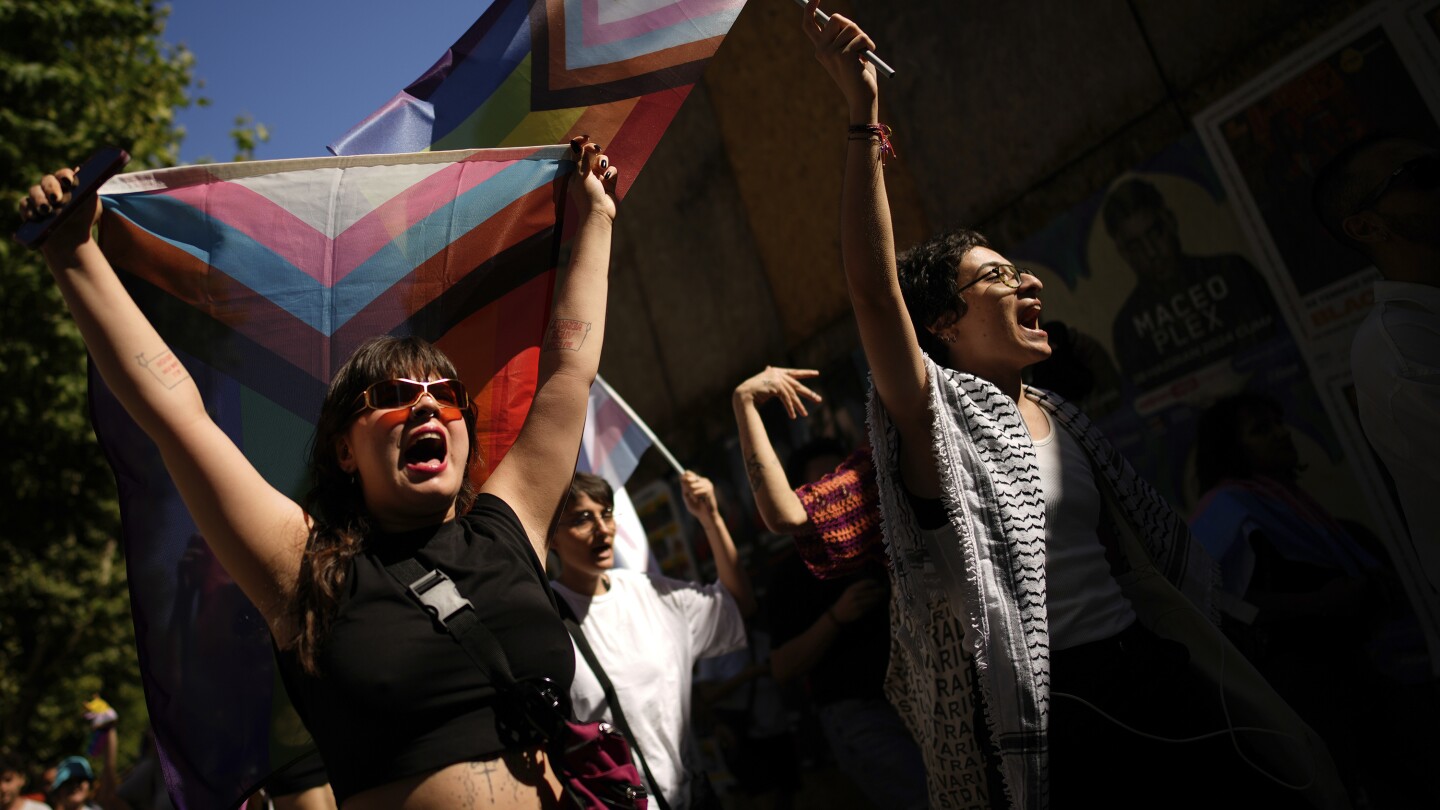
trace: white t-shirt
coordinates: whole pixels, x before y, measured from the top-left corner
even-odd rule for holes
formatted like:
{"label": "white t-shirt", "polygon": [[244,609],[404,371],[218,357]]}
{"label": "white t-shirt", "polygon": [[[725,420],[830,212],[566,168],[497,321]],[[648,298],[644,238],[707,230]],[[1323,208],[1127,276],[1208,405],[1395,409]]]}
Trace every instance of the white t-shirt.
{"label": "white t-shirt", "polygon": [[1383,280],[1374,285],[1375,306],[1354,336],[1351,359],[1361,423],[1365,434],[1395,481],[1414,551],[1399,555],[1395,561],[1402,577],[1419,579],[1417,590],[1428,603],[1440,599],[1440,498],[1435,497],[1440,485],[1440,385],[1440,287]]}
{"label": "white t-shirt", "polygon": [[1112,637],[1133,623],[1136,615],[1113,576],[1097,531],[1102,505],[1088,458],[1073,437],[1045,414],[1051,425],[1048,436],[1034,441],[1046,511],[1046,560],[1047,606],[1051,650],[1061,650]]}
{"label": "white t-shirt", "polygon": [[[593,597],[580,596],[557,582],[553,587],[578,616],[582,631],[614,687],[636,741],[657,783],[656,787],[675,810],[686,807],[689,790],[687,755],[692,673],[696,660],[744,648],[746,640],[744,623],[735,600],[721,584],[703,585],[617,568],[609,572],[611,590]],[[570,693],[577,722],[614,721],[599,683],[576,649],[576,672]]]}

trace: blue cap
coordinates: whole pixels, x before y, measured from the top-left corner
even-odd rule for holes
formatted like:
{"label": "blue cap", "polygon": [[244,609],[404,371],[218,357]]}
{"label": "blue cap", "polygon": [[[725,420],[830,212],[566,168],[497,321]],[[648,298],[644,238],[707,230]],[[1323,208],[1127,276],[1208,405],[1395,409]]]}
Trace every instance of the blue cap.
{"label": "blue cap", "polygon": [[80,780],[93,782],[95,778],[94,772],[88,760],[83,757],[73,756],[65,759],[57,766],[56,774],[50,786],[50,791],[54,792],[69,782]]}

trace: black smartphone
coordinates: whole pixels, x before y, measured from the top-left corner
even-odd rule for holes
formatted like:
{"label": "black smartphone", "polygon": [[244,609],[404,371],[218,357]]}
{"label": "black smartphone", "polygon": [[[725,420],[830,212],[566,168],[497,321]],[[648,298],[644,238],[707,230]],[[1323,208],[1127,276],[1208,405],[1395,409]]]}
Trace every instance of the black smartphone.
{"label": "black smartphone", "polygon": [[73,213],[79,204],[97,192],[101,185],[129,164],[130,156],[126,151],[117,147],[101,147],[78,170],[75,187],[70,193],[70,200],[48,216],[25,222],[14,234],[15,240],[27,247],[33,249],[40,247],[57,226]]}

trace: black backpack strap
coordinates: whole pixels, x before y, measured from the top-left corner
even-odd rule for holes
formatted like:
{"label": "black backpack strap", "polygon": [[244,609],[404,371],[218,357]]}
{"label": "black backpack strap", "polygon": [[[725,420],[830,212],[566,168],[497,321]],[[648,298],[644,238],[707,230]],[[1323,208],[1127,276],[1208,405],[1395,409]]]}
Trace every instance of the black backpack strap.
{"label": "black backpack strap", "polygon": [[564,598],[558,599],[560,612],[566,627],[585,661],[599,682],[611,711],[615,724],[629,743],[633,754],[638,758],[646,780],[654,790],[649,796],[661,810],[670,810],[648,766],[648,762],[628,724],[623,709],[612,684],[587,640],[572,609]]}

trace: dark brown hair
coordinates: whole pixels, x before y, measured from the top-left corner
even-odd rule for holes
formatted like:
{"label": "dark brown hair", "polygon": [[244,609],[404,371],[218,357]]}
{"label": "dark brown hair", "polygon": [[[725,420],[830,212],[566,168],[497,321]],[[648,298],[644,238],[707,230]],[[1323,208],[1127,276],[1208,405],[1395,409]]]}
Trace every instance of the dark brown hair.
{"label": "dark brown hair", "polygon": [[902,295],[920,347],[938,363],[945,363],[947,356],[946,347],[930,329],[949,314],[958,319],[966,314],[968,306],[960,296],[956,272],[966,253],[977,247],[989,247],[988,240],[979,232],[963,228],[956,228],[933,237],[897,256],[897,268]]}
{"label": "dark brown hair", "polygon": [[[357,404],[366,388],[378,381],[404,376],[422,379],[429,375],[456,379],[459,373],[446,355],[422,339],[381,336],[362,343],[334,376],[321,409],[308,457],[312,485],[303,502],[312,523],[291,608],[298,632],[296,651],[298,662],[310,675],[320,675],[316,661],[318,648],[328,630],[350,570],[350,561],[359,551],[373,527],[358,478],[342,469],[336,454],[336,440],[344,434],[357,414]],[[476,416],[473,406],[464,411],[468,442],[465,480],[457,497],[456,515],[467,512],[478,494],[468,474],[469,458],[475,447]]]}
{"label": "dark brown hair", "polygon": [[603,478],[593,474],[582,472],[576,472],[571,484],[565,508],[569,508],[568,504],[579,495],[584,494],[605,508],[614,508],[614,492],[612,486]]}

